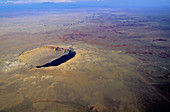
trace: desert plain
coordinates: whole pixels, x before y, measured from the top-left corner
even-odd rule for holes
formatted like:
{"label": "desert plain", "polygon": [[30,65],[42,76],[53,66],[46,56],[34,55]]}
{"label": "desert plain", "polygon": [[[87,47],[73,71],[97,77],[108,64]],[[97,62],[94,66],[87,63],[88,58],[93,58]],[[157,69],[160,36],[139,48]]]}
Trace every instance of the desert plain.
{"label": "desert plain", "polygon": [[[73,10],[69,9],[60,12],[56,11],[45,12],[34,12],[26,14],[18,13],[12,15],[7,14],[0,17],[0,112],[168,112],[170,101],[170,55],[170,16],[165,12],[168,10],[161,10],[155,9],[151,10],[145,9],[131,9],[127,10],[113,9],[96,9],[92,11],[88,9]],[[46,49],[50,47],[57,48],[72,49],[76,52],[75,56],[57,66],[40,67],[40,68],[35,67],[51,62],[57,58],[54,50]]]}

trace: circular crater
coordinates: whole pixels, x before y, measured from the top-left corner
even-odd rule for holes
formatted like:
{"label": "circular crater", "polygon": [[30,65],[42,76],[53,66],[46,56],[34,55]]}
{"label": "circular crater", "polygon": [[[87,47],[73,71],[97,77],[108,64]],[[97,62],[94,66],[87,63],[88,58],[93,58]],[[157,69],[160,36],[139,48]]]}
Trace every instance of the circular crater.
{"label": "circular crater", "polygon": [[38,68],[45,67],[53,66],[57,66],[63,63],[64,63],[72,58],[76,55],[76,53],[73,48],[65,49],[67,48],[62,48],[55,46],[46,46],[38,48],[28,51],[27,51],[20,55],[19,58],[20,60],[33,66]]}
{"label": "circular crater", "polygon": [[145,73],[147,76],[148,77],[149,76],[153,78],[160,79],[168,79],[170,74],[168,70],[167,70],[162,67],[157,66],[153,65],[143,65],[140,71],[141,73]]}

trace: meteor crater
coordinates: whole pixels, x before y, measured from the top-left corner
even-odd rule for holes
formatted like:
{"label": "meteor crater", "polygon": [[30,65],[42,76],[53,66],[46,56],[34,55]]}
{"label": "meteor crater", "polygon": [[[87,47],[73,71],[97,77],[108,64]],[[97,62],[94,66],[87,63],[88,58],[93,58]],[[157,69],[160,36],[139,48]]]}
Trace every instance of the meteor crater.
{"label": "meteor crater", "polygon": [[19,58],[20,60],[33,66],[37,68],[45,67],[56,66],[60,65],[61,64],[66,62],[72,58],[76,55],[76,53],[73,48],[65,49],[67,48],[62,48],[55,46],[46,46],[38,48],[28,51],[27,51],[20,55]]}

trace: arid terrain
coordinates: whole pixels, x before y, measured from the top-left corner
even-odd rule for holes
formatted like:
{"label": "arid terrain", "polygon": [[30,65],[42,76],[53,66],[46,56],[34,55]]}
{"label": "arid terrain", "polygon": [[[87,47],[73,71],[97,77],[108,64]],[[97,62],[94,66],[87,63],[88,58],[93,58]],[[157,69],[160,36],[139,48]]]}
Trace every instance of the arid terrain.
{"label": "arid terrain", "polygon": [[[88,9],[75,10],[66,10],[62,13],[50,12],[35,12],[38,14],[15,14],[18,16],[6,16],[0,17],[0,112],[168,112],[170,108],[170,49],[170,17],[165,10],[131,9],[127,10],[113,9],[97,9],[93,12]],[[58,47],[65,49],[73,49],[77,53],[73,57],[57,66],[50,66],[46,67],[42,66],[58,58],[55,49]],[[52,49],[46,49],[48,45],[55,48]],[[68,53],[61,50],[60,55]],[[39,68],[35,66],[41,66]]]}

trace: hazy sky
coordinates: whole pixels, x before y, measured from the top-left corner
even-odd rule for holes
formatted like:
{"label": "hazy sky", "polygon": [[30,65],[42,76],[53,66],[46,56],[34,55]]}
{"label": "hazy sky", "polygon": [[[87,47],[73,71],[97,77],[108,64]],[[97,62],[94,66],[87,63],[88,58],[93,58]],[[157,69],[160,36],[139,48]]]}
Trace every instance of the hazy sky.
{"label": "hazy sky", "polygon": [[169,6],[170,8],[170,0],[0,0],[0,3],[11,4],[11,3],[14,4],[20,4],[35,3],[51,2],[57,3],[64,2],[81,2],[88,1],[88,3],[96,1],[105,3],[112,4],[117,5],[115,4],[122,5],[130,5],[130,6],[132,5],[141,6],[139,5],[144,6]]}
{"label": "hazy sky", "polygon": [[122,2],[127,3],[131,2],[138,3],[154,3],[152,4],[159,3],[157,4],[164,3],[170,3],[170,0],[0,0],[1,3],[34,3],[49,2],[56,2],[54,3],[61,2],[71,2],[86,1],[98,1],[109,2],[113,3],[115,2],[124,3]]}

